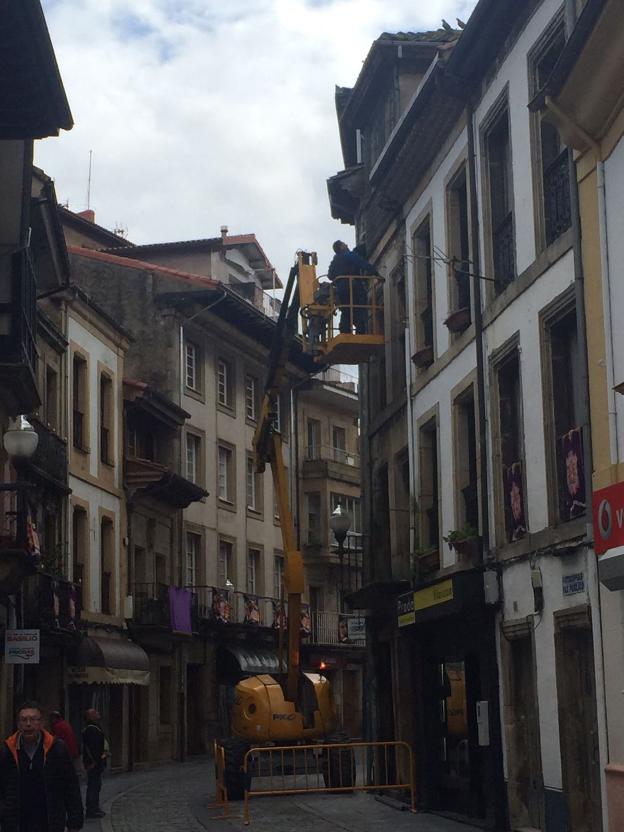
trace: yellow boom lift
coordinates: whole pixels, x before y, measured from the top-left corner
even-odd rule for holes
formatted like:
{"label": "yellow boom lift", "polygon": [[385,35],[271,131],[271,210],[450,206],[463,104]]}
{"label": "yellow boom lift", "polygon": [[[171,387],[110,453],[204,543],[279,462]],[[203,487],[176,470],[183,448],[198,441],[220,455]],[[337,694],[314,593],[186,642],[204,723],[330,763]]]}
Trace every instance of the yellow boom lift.
{"label": "yellow boom lift", "polygon": [[[277,403],[285,385],[285,371],[301,314],[305,351],[313,353],[318,363],[325,366],[332,363],[356,363],[367,360],[372,350],[383,345],[381,307],[378,301],[377,279],[360,278],[371,281],[367,304],[370,333],[356,335],[335,330],[334,320],[342,305],[335,303],[334,285],[321,301],[317,301],[319,285],[316,275],[316,253],[300,251],[288,277],[272,344],[261,410],[253,442],[255,468],[260,474],[270,464],[279,513],[284,553],[284,595],[287,601],[287,670],[281,675],[261,675],[240,681],[236,687],[231,715],[232,737],[224,741],[226,785],[230,799],[242,799],[247,784],[241,767],[244,755],[251,746],[269,743],[294,744],[328,737],[336,728],[336,715],[328,680],[319,674],[300,671],[300,647],[301,600],[304,589],[303,554],[297,549],[295,529],[288,494],[288,485],[283,458],[281,435],[276,429]],[[349,276],[337,280],[351,281],[357,278]],[[350,290],[349,300],[352,307],[353,294]],[[353,307],[347,313],[355,316]]]}

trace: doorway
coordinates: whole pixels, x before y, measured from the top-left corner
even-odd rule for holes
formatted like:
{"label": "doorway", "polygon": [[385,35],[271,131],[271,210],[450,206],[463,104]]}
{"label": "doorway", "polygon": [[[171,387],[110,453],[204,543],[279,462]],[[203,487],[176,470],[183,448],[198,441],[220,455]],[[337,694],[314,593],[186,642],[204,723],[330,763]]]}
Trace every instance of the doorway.
{"label": "doorway", "polygon": [[563,785],[567,811],[569,832],[596,832],[602,828],[600,785],[600,762],[598,746],[598,735],[593,640],[589,607],[582,607],[555,614],[556,673]]}
{"label": "doorway", "polygon": [[187,713],[186,717],[187,725],[187,751],[188,755],[198,755],[206,752],[203,735],[201,716],[201,710],[202,694],[200,673],[201,669],[201,665],[187,664],[187,690],[186,703]]}
{"label": "doorway", "polygon": [[504,716],[507,751],[508,781],[507,786],[511,830],[544,828],[543,782],[533,636],[533,625],[531,619],[503,628],[502,652],[505,677],[504,692]]}

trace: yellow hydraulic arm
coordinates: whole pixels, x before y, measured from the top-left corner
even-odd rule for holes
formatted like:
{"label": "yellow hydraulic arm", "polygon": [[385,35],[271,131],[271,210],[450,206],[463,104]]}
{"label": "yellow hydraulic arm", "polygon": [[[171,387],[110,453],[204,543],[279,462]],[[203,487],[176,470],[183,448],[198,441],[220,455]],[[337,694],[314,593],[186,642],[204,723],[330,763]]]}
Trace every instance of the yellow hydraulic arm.
{"label": "yellow hydraulic arm", "polygon": [[301,599],[304,589],[303,554],[297,549],[294,523],[290,505],[288,483],[283,458],[281,436],[275,429],[277,406],[280,394],[285,385],[285,368],[293,341],[296,335],[299,309],[299,293],[298,278],[301,273],[307,272],[315,256],[304,252],[298,252],[297,263],[291,268],[285,289],[271,349],[269,365],[259,420],[254,436],[253,444],[255,467],[260,474],[264,471],[268,462],[271,468],[279,513],[285,560],[284,577],[284,591],[288,604],[288,667],[286,689],[286,699],[295,703],[298,698],[300,667],[300,653]]}

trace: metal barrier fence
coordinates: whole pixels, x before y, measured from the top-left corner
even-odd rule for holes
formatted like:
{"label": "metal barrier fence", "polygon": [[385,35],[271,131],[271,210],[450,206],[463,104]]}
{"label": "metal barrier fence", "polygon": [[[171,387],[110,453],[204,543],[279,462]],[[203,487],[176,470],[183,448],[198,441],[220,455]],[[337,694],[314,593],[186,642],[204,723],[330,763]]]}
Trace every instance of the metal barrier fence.
{"label": "metal barrier fence", "polygon": [[409,791],[411,812],[415,812],[416,795],[413,758],[410,746],[403,741],[373,742],[357,742],[321,743],[310,745],[259,747],[250,749],[244,756],[243,772],[252,774],[251,787],[245,791],[243,817],[246,825],[250,824],[249,799],[253,797],[317,793],[347,793],[355,791]]}
{"label": "metal barrier fence", "polygon": [[215,802],[208,805],[208,808],[218,808],[222,809],[222,814],[212,819],[225,819],[229,817],[229,805],[227,791],[225,784],[225,755],[223,746],[219,745],[216,740],[213,743],[216,788],[215,797]]}

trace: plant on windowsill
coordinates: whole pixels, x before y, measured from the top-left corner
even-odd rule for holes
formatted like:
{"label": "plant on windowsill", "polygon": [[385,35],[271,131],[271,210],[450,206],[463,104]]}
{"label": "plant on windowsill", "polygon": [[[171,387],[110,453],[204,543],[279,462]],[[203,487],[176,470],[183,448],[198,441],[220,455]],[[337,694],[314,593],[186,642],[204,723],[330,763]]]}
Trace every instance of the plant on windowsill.
{"label": "plant on windowsill", "polygon": [[433,352],[433,346],[429,345],[419,348],[411,357],[414,364],[417,368],[423,368],[432,364],[434,359]]}
{"label": "plant on windowsill", "polygon": [[444,322],[451,333],[459,333],[467,329],[471,322],[471,312],[470,307],[462,307],[450,313]]}
{"label": "plant on windowsill", "polygon": [[438,570],[440,566],[440,558],[438,546],[429,546],[427,547],[420,547],[415,550],[414,555],[414,578],[416,582],[424,577]]}
{"label": "plant on windowsill", "polygon": [[450,549],[456,551],[460,559],[464,559],[468,558],[477,552],[480,542],[478,531],[469,525],[465,525],[462,529],[450,530],[447,535],[443,539],[448,545]]}

